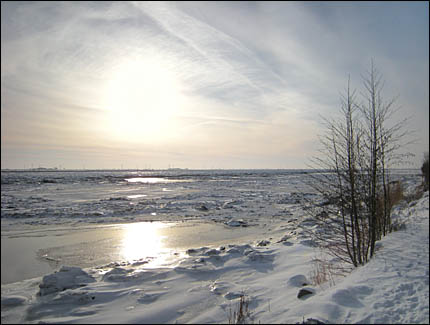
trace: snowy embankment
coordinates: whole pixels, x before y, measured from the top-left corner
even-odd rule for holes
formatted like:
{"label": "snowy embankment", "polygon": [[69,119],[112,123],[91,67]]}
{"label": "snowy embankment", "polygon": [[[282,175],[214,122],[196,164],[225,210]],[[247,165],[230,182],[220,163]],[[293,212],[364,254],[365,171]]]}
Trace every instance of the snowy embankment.
{"label": "snowy embankment", "polygon": [[[246,322],[263,323],[296,323],[311,318],[327,323],[429,323],[429,195],[427,191],[422,199],[394,211],[395,218],[406,221],[406,227],[387,236],[377,244],[379,248],[371,261],[367,265],[358,268],[343,278],[336,278],[334,287],[327,284],[316,286],[311,284],[312,260],[317,253],[316,249],[295,237],[282,236],[253,244],[231,245],[214,248],[204,247],[188,250],[186,259],[173,268],[154,269],[132,266],[107,269],[86,269],[63,267],[57,272],[43,277],[2,286],[2,323],[207,323],[229,323],[229,317],[237,308],[240,297],[244,293],[249,303],[249,317]],[[305,287],[312,293],[298,299],[298,294]]]}

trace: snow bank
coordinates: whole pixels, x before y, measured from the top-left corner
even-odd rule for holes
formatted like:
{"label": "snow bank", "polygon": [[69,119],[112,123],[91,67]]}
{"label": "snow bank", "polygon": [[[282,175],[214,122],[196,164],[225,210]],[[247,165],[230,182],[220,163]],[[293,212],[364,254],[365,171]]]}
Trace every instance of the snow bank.
{"label": "snow bank", "polygon": [[402,211],[403,220],[407,221],[406,229],[389,234],[379,242],[381,248],[376,253],[369,263],[355,270],[336,286],[320,293],[299,307],[286,321],[293,321],[301,314],[311,316],[325,322],[336,323],[429,323],[429,195],[427,190],[424,197]]}

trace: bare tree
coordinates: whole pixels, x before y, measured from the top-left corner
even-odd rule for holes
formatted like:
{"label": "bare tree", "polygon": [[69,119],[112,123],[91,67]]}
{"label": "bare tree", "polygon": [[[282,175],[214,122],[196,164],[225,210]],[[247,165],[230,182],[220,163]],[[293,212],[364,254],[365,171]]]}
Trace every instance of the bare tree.
{"label": "bare tree", "polygon": [[316,235],[318,244],[324,248],[328,249],[331,254],[346,262],[350,262],[355,266],[364,264],[367,260],[368,243],[367,234],[367,226],[363,221],[364,217],[360,205],[363,200],[363,178],[360,174],[360,170],[362,154],[362,139],[364,132],[356,113],[360,112],[356,104],[355,91],[351,91],[349,77],[346,94],[341,96],[341,119],[323,119],[328,132],[319,139],[322,145],[322,157],[314,158],[313,163],[320,169],[327,170],[328,173],[311,175],[312,181],[311,186],[325,198],[325,204],[321,207],[314,208],[314,215],[319,226],[323,230]]}
{"label": "bare tree", "polygon": [[363,94],[364,102],[359,106],[364,120],[364,139],[365,149],[363,152],[366,158],[362,170],[367,176],[368,192],[368,196],[365,201],[369,209],[368,218],[369,226],[371,230],[370,237],[370,257],[374,255],[375,242],[385,236],[390,229],[391,225],[391,212],[392,204],[391,200],[390,173],[390,169],[406,161],[412,154],[400,152],[405,147],[413,141],[405,142],[413,132],[407,129],[408,118],[392,123],[393,116],[399,109],[394,106],[396,98],[386,101],[383,100],[382,91],[384,86],[381,75],[374,65],[372,60],[370,69],[367,73],[367,76],[363,77],[365,90]]}
{"label": "bare tree", "polygon": [[375,253],[375,242],[391,230],[390,169],[397,163],[404,161],[410,155],[398,152],[405,145],[403,141],[408,133],[405,129],[407,119],[388,125],[395,111],[394,107],[395,99],[385,102],[382,96],[383,85],[381,76],[374,66],[372,61],[370,70],[363,80],[365,90],[363,94],[363,103],[357,104],[356,91],[350,89],[349,77],[345,94],[341,96],[340,119],[323,119],[327,132],[319,138],[322,146],[321,156],[313,159],[313,168],[325,170],[325,173],[316,173],[311,176],[312,181],[310,185],[325,198],[325,203],[311,210],[321,230],[315,236],[319,245],[341,260],[351,263],[355,266],[364,265]]}

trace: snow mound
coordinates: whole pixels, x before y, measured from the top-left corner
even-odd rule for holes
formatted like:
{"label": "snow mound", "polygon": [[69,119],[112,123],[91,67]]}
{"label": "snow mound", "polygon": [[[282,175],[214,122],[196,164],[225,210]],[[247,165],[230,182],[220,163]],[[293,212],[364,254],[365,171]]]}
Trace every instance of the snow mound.
{"label": "snow mound", "polygon": [[299,274],[292,277],[288,280],[288,284],[291,286],[298,287],[302,287],[307,285],[311,282],[304,276],[305,275]]}
{"label": "snow mound", "polygon": [[4,306],[16,306],[25,304],[27,302],[27,298],[20,296],[14,295],[16,296],[7,296],[1,297],[1,305]]}
{"label": "snow mound", "polygon": [[97,281],[93,277],[79,267],[62,266],[58,272],[44,276],[41,283],[39,285],[39,295],[42,296],[52,293],[85,286],[89,283]]}

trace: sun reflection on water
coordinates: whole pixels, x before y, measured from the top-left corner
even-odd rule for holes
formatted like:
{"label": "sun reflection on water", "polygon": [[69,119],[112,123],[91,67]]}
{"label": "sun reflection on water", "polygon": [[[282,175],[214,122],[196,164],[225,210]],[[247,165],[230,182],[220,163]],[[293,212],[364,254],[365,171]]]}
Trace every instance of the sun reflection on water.
{"label": "sun reflection on water", "polygon": [[193,180],[170,179],[158,177],[135,177],[133,178],[128,178],[124,180],[128,182],[129,183],[146,183],[150,184],[159,183],[163,183],[182,182],[189,182]]}
{"label": "sun reflection on water", "polygon": [[164,236],[159,231],[167,225],[160,223],[142,222],[140,223],[135,223],[123,225],[124,229],[121,252],[122,257],[129,262],[140,260],[160,257],[161,254],[169,251],[163,246],[163,240]]}
{"label": "sun reflection on water", "polygon": [[137,178],[131,178],[125,179],[127,182],[132,183],[164,183],[169,181],[168,179],[162,178],[141,177],[140,177],[135,177]]}

